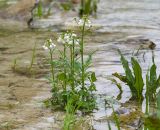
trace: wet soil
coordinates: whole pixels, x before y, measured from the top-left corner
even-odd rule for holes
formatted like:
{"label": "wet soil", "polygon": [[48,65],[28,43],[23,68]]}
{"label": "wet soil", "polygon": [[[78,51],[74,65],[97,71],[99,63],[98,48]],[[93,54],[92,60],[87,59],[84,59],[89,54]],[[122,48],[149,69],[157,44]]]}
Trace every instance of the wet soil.
{"label": "wet soil", "polygon": [[[9,34],[4,35],[0,36],[0,46],[1,50],[0,57],[0,65],[1,63],[0,72],[0,100],[1,98],[0,105],[0,129],[17,129],[21,130],[35,129],[52,129],[57,125],[53,125],[55,121],[54,118],[54,113],[44,107],[43,101],[50,97],[50,86],[45,78],[47,72],[48,74],[48,69],[42,68],[41,63],[46,55],[43,51],[41,47],[42,43],[39,41],[43,41],[49,34],[42,35],[43,33],[30,32],[26,31],[27,32],[21,32]],[[27,73],[27,68],[30,64],[32,54],[32,50],[34,46],[35,42],[37,42],[36,51],[36,55],[39,55],[35,60],[32,70],[33,72],[29,76]],[[14,59],[17,59],[17,63],[16,68],[22,71],[13,71],[12,67]],[[59,113],[56,113],[55,116],[58,116]],[[36,74],[35,72],[34,70],[36,70]],[[58,128],[54,128],[56,129],[58,130]]]}

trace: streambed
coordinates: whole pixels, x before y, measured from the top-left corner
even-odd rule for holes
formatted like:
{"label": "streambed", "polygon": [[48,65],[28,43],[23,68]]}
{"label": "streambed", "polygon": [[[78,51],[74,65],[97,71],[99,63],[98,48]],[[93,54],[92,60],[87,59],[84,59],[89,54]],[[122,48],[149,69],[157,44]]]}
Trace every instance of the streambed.
{"label": "streambed", "polygon": [[[43,43],[46,38],[54,36],[53,32],[44,30],[38,31],[28,29],[26,25],[16,21],[2,19],[0,22],[0,77],[0,129],[31,130],[58,130],[61,128],[64,115],[64,112],[54,112],[47,108],[45,108],[42,101],[50,97],[51,96],[49,82],[44,78],[48,73],[45,58],[47,55],[42,48]],[[138,49],[140,45],[138,42],[133,43],[126,39],[133,39],[130,41],[135,41],[138,39],[145,38],[149,39],[155,43],[156,47],[154,51],[155,55],[155,60],[158,68],[158,72],[160,72],[160,61],[158,57],[160,54],[160,17],[159,19],[160,11],[160,4],[158,0],[144,0],[140,1],[120,0],[110,0],[112,1],[101,0],[97,15],[97,19],[92,19],[93,25],[100,26],[90,35],[86,39],[85,49],[86,53],[93,50],[97,50],[93,58],[93,64],[90,69],[95,71],[98,79],[96,83],[97,89],[96,95],[98,95],[97,103],[98,101],[99,111],[95,110],[93,114],[88,117],[95,130],[108,130],[107,118],[112,112],[111,106],[105,106],[105,100],[112,102],[115,108],[124,107],[131,110],[134,108],[137,112],[140,110],[134,102],[127,102],[131,96],[128,86],[123,85],[122,99],[116,100],[119,93],[118,88],[107,79],[112,73],[117,72],[124,73],[120,61],[120,57],[117,52],[118,47],[129,60],[134,50]],[[147,70],[149,65],[151,65],[151,50],[146,47],[141,51],[137,57],[143,68],[144,74]],[[29,74],[25,73],[25,69],[29,64],[31,60],[32,52],[35,42],[36,44],[36,59],[34,65],[36,72]],[[17,72],[13,72],[12,68],[14,59],[17,59],[17,64],[21,70]],[[124,129],[136,129],[137,126],[130,121],[127,126],[123,125]],[[56,31],[61,31],[61,24],[51,26],[51,30]],[[36,23],[40,23],[47,24],[44,26],[49,28],[46,18],[45,22],[41,21]],[[145,112],[145,101],[142,105],[142,111]],[[70,18],[66,18],[65,25],[71,20],[71,16]],[[50,22],[56,16],[48,18]],[[113,129],[116,129],[113,123],[112,124]],[[58,13],[57,15],[58,19],[60,17]],[[36,26],[40,28],[40,24]],[[56,30],[53,28],[56,26]]]}

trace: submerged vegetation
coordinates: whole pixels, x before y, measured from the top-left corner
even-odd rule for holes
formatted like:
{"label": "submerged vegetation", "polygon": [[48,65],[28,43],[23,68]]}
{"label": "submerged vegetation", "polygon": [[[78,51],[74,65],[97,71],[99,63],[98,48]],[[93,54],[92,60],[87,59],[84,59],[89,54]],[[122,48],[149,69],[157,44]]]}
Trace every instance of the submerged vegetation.
{"label": "submerged vegetation", "polygon": [[141,101],[143,96],[142,93],[144,85],[143,79],[142,76],[142,70],[137,60],[133,57],[131,58],[132,70],[130,69],[129,64],[127,60],[125,58],[121,53],[119,50],[119,53],[121,57],[121,62],[125,71],[125,76],[121,75],[122,74],[115,73],[112,75],[118,78],[123,82],[127,84],[125,85],[128,85],[130,89],[132,94],[132,98]]}
{"label": "submerged vegetation", "polygon": [[153,54],[152,62],[153,62],[152,66],[148,69],[148,71],[146,75],[146,96],[149,96],[149,100],[157,99],[156,98],[156,96],[158,92],[157,91],[160,86],[160,74],[158,77],[157,72],[157,67],[154,60],[154,56]]}
{"label": "submerged vegetation", "polygon": [[[112,75],[114,76],[123,82],[126,83],[127,86],[129,86],[132,96],[132,99],[140,101],[144,100],[143,99],[144,81],[144,80],[142,76],[142,69],[140,65],[137,60],[133,57],[131,58],[132,70],[130,69],[128,61],[125,58],[120,51],[119,49],[118,51],[121,57],[121,62],[125,71],[125,76],[118,73],[117,72]],[[158,77],[157,75],[156,66],[154,60],[154,55],[153,57],[153,64],[146,75],[146,95],[150,95],[149,96],[152,100],[155,96],[159,87],[160,87],[160,74]],[[122,91],[121,85],[114,80],[116,79],[112,79],[112,82],[116,83],[117,87]]]}

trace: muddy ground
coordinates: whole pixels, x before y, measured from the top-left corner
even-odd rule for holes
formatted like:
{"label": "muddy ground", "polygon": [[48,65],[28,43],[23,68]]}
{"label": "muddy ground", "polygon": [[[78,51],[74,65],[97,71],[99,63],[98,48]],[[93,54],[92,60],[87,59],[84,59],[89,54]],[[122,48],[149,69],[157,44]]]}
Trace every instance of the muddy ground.
{"label": "muddy ground", "polygon": [[[45,77],[46,73],[46,69],[42,67],[40,68],[41,60],[43,60],[45,55],[41,47],[41,43],[38,43],[36,47],[36,56],[40,55],[36,60],[34,64],[37,68],[35,73],[27,75],[27,68],[29,65],[31,60],[32,52],[35,42],[39,42],[39,39],[43,39],[47,36],[34,32],[25,32],[16,34],[16,32],[10,35],[4,35],[0,37],[0,65],[1,63],[0,72],[0,125],[0,129],[11,129],[28,130],[30,126],[34,125],[32,126],[39,128],[39,129],[44,128],[48,130],[53,124],[53,128],[57,126],[54,125],[54,117],[53,119],[54,112],[49,111],[51,110],[45,108],[43,104],[43,100],[47,99],[50,95],[50,87]],[[12,68],[14,59],[17,59],[17,69],[20,70],[14,72]],[[42,125],[37,125],[42,122],[40,121],[44,119]],[[34,67],[33,71],[36,69]]]}

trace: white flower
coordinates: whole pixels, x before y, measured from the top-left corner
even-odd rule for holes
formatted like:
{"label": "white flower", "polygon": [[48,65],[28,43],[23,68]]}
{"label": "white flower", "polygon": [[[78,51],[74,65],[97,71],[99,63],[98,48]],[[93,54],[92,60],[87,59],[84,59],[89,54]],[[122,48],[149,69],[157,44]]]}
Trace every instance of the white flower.
{"label": "white flower", "polygon": [[90,28],[91,26],[91,21],[89,19],[83,18],[84,19],[79,19],[79,21],[77,22],[79,26],[83,26],[85,21],[85,26]]}
{"label": "white flower", "polygon": [[91,26],[91,21],[89,20],[86,21],[86,26],[91,27],[92,25]]}
{"label": "white flower", "polygon": [[78,25],[83,26],[84,22],[84,19],[79,19],[78,24]]}
{"label": "white flower", "polygon": [[42,47],[43,47],[45,51],[46,50],[53,49],[51,50],[55,49],[56,45],[53,43],[51,39],[47,39]]}
{"label": "white flower", "polygon": [[44,50],[48,50],[48,47],[44,45],[42,46]]}
{"label": "white flower", "polygon": [[60,36],[57,41],[57,42],[62,43],[64,44],[65,42],[63,38],[61,37],[63,36]]}
{"label": "white flower", "polygon": [[[78,38],[76,34],[72,32],[66,32],[65,34],[61,34],[58,39],[57,41],[60,43],[71,45],[73,45],[73,41],[74,41],[76,46],[77,45],[79,44],[77,40],[78,40]],[[76,41],[77,41],[77,42],[76,43]]]}
{"label": "white flower", "polygon": [[84,22],[84,19],[80,19],[78,22],[79,27],[80,26],[83,26]]}
{"label": "white flower", "polygon": [[68,43],[68,45],[72,45],[73,43],[73,41],[71,39]]}
{"label": "white flower", "polygon": [[52,39],[47,40],[51,43],[52,43]]}
{"label": "white flower", "polygon": [[72,32],[72,37],[77,37],[77,35],[73,33]]}
{"label": "white flower", "polygon": [[71,37],[67,34],[64,35],[64,40],[67,40]]}
{"label": "white flower", "polygon": [[49,49],[53,49],[57,46],[56,45],[52,43],[52,45],[51,43],[49,47],[51,48]]}

